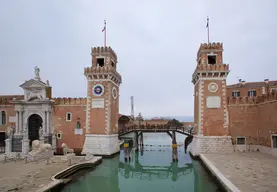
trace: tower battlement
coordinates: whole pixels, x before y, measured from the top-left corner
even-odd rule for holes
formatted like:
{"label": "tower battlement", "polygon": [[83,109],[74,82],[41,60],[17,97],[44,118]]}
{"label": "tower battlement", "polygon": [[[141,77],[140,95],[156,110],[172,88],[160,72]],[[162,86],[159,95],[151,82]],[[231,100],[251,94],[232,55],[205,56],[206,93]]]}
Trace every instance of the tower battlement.
{"label": "tower battlement", "polygon": [[221,72],[229,71],[229,64],[215,65],[205,64],[201,64],[203,65],[198,65],[196,69],[199,71],[223,71]]}
{"label": "tower battlement", "polygon": [[88,98],[66,98],[56,97],[58,98],[53,98],[54,102],[55,100],[55,105],[86,105],[87,99]]}
{"label": "tower battlement", "polygon": [[102,55],[106,55],[110,54],[116,59],[117,59],[117,55],[116,54],[111,47],[92,47],[91,50],[91,54],[92,56],[97,55],[95,56]]}
{"label": "tower battlement", "polygon": [[227,100],[227,104],[230,105],[246,105],[261,104],[266,102],[277,101],[277,93],[275,92],[271,93],[269,93],[265,95],[253,97],[228,97]]}
{"label": "tower battlement", "polygon": [[111,47],[95,47],[91,48],[92,61],[92,65],[93,67],[98,66],[102,67],[104,66],[108,66],[108,65],[112,67],[116,68],[117,60],[117,56],[116,54]]}
{"label": "tower battlement", "polygon": [[218,42],[214,42],[212,43],[201,43],[200,48],[199,46],[198,55],[199,53],[199,52],[203,51],[207,50],[205,51],[209,50],[207,51],[214,50],[219,50],[223,51],[223,43]]}

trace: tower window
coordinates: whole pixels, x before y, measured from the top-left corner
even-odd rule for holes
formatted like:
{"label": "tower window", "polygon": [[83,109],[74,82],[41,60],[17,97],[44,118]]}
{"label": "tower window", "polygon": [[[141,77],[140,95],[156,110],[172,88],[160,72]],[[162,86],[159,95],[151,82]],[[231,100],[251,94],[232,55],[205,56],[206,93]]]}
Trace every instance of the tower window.
{"label": "tower window", "polygon": [[69,112],[67,112],[66,115],[66,121],[71,121],[72,119],[72,114]]}
{"label": "tower window", "polygon": [[208,55],[208,64],[214,65],[215,63],[216,65],[216,55]]}
{"label": "tower window", "polygon": [[6,123],[6,112],[5,111],[1,111],[0,114],[0,125],[5,125]]}
{"label": "tower window", "polygon": [[256,90],[249,90],[248,92],[248,96],[251,97],[255,97],[256,95]]}
{"label": "tower window", "polygon": [[97,66],[103,67],[104,65],[104,58],[97,58]]}
{"label": "tower window", "polygon": [[115,67],[115,65],[113,61],[111,63],[112,67]]}
{"label": "tower window", "polygon": [[240,97],[240,92],[238,91],[233,91],[232,93],[232,97]]}

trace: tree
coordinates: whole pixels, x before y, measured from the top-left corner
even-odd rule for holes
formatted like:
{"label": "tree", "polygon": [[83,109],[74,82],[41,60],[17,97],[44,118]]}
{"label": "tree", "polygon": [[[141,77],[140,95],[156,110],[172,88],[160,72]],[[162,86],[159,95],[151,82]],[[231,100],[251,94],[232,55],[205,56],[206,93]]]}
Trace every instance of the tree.
{"label": "tree", "polygon": [[142,115],[141,116],[141,111],[136,118],[136,120],[140,121],[144,121],[144,119]]}
{"label": "tree", "polygon": [[175,119],[173,119],[169,121],[168,122],[167,124],[170,126],[177,127],[181,127],[184,125],[182,123]]}

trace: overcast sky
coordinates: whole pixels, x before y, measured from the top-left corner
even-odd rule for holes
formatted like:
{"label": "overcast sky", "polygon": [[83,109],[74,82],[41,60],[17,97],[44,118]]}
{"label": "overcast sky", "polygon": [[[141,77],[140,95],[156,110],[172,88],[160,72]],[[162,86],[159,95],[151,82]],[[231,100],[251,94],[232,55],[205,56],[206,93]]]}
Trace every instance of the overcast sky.
{"label": "overcast sky", "polygon": [[91,65],[90,47],[103,46],[104,36],[101,31],[103,27],[103,20],[107,19],[107,42],[118,55],[118,71],[122,76],[123,82],[120,89],[120,113],[130,114],[130,95],[135,96],[135,113],[141,112],[145,116],[168,116],[172,115],[193,116],[193,86],[191,78],[196,65],[196,54],[200,44],[207,42],[206,17],[210,16],[210,40],[224,43],[224,62],[230,64],[231,73],[228,78],[228,84],[237,83],[237,76],[247,81],[262,81],[266,78],[275,79],[277,48],[277,21],[277,0],[196,0],[192,1],[178,0],[96,0],[49,0],[45,1],[29,0],[0,0],[0,79],[1,83],[0,94],[23,94],[22,90],[18,86],[25,81],[34,77],[34,65],[40,67],[42,80],[49,80],[52,87],[54,97],[86,97],[87,85],[86,79],[83,73],[84,68]]}

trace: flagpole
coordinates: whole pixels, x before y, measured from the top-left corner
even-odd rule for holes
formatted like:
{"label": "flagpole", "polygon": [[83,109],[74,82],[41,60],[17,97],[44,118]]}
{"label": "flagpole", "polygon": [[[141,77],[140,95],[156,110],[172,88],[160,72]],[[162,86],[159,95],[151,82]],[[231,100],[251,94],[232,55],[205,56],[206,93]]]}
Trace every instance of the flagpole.
{"label": "flagpole", "polygon": [[208,43],[210,42],[209,37],[209,17],[207,17],[207,31]]}
{"label": "flagpole", "polygon": [[107,32],[106,24],[106,20],[104,20],[104,30],[105,28],[104,35],[104,47],[106,47],[106,30]]}

